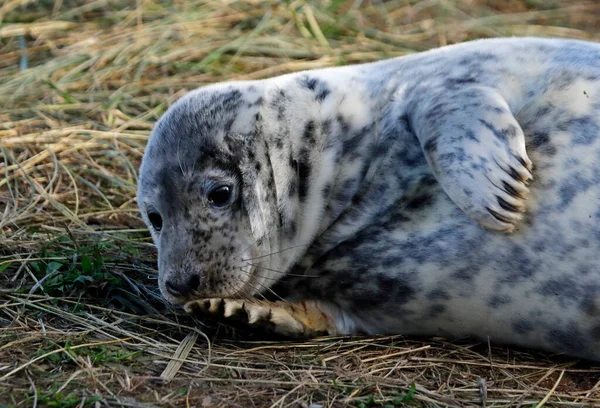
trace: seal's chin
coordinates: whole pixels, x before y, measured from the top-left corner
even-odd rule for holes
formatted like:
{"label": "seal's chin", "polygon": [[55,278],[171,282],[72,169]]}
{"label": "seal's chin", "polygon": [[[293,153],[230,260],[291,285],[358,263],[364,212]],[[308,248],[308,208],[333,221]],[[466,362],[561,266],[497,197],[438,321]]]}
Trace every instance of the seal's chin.
{"label": "seal's chin", "polygon": [[174,306],[182,306],[186,304],[189,300],[185,298],[177,298],[170,296],[169,297],[165,297],[168,303]]}

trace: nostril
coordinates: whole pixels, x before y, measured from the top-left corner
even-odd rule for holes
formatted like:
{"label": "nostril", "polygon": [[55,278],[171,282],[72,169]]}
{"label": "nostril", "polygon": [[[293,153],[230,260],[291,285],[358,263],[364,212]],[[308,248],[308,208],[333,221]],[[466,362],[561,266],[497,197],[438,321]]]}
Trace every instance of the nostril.
{"label": "nostril", "polygon": [[200,283],[200,279],[199,275],[193,275],[188,279],[186,284],[180,284],[174,281],[166,280],[165,285],[166,289],[169,294],[175,297],[184,297],[189,295],[191,291],[199,289]]}
{"label": "nostril", "polygon": [[171,281],[166,281],[165,285],[167,292],[171,295],[175,297],[179,297],[184,295],[184,293],[182,293],[181,287]]}
{"label": "nostril", "polygon": [[200,284],[200,277],[197,275],[193,275],[189,280],[188,284],[189,290],[196,290],[199,288]]}

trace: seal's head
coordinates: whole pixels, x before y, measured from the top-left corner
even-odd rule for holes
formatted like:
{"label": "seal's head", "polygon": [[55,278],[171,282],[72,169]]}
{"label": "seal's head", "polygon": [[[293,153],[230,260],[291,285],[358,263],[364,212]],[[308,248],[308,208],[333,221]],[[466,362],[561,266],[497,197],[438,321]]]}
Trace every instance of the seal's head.
{"label": "seal's head", "polygon": [[264,239],[276,226],[271,223],[277,218],[275,200],[267,186],[272,176],[271,168],[265,168],[264,148],[256,137],[262,100],[260,83],[241,82],[207,87],[189,93],[172,106],[157,123],[148,143],[141,165],[138,192],[138,206],[158,249],[159,287],[164,297],[172,303],[181,304],[192,298],[249,296],[259,291],[265,276],[256,273],[253,260],[274,250],[274,238]]}

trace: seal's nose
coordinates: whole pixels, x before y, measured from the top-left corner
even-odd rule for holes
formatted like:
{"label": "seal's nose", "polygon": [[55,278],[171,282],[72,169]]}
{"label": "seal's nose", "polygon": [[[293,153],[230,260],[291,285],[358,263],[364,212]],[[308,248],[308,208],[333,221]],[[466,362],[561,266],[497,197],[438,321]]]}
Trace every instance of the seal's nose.
{"label": "seal's nose", "polygon": [[167,280],[165,283],[165,287],[169,294],[175,297],[187,297],[190,293],[192,291],[196,289],[200,286],[200,277],[197,275],[193,275],[186,280],[182,283],[175,280]]}

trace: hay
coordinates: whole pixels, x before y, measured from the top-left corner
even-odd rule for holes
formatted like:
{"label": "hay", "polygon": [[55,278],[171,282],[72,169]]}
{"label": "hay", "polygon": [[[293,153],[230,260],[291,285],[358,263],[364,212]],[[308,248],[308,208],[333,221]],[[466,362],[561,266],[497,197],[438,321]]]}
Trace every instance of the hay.
{"label": "hay", "polygon": [[267,2],[257,0],[189,1],[46,0],[38,2],[11,0],[0,6],[0,314],[0,405],[69,407],[84,406],[154,407],[159,406],[235,407],[444,406],[528,407],[600,406],[600,367],[536,352],[495,347],[466,341],[450,343],[440,339],[406,339],[399,336],[384,337],[324,338],[301,343],[268,341],[255,334],[194,320],[162,303],[156,289],[155,251],[136,210],[135,197],[137,170],[150,128],[170,104],[188,90],[217,80],[260,78],[298,70],[374,60],[402,55],[475,38],[514,35],[556,36],[600,40],[600,4],[593,1],[498,1],[438,0]]}

